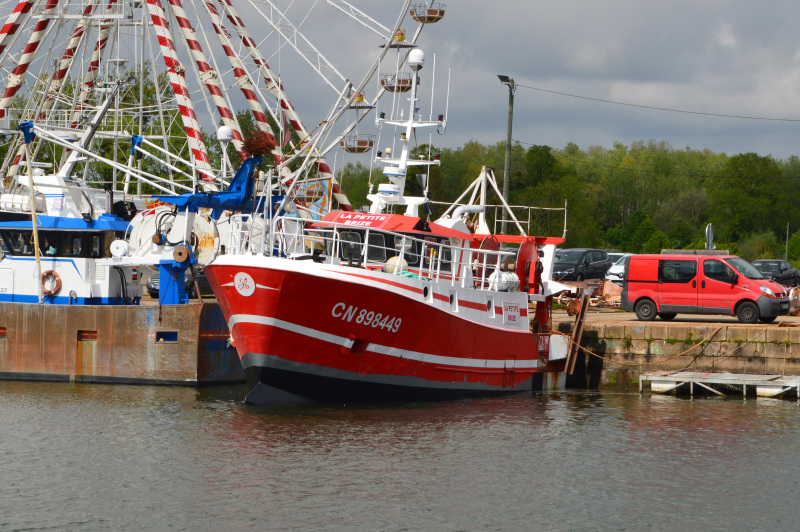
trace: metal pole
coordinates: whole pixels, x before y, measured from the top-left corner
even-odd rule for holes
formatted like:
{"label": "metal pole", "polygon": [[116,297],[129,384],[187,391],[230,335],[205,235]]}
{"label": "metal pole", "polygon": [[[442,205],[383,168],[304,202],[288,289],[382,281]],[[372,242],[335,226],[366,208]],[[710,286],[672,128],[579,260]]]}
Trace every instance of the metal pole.
{"label": "metal pole", "polygon": [[[509,88],[508,119],[507,120],[507,133],[505,157],[505,162],[503,188],[503,197],[507,205],[508,203],[510,172],[511,147],[512,137],[513,107],[515,84],[514,80],[510,79],[507,84]],[[505,213],[504,214],[501,231],[502,234],[506,234],[507,225]]]}
{"label": "metal pole", "polygon": [[30,204],[32,224],[32,229],[36,269],[36,279],[39,280],[38,303],[43,303],[43,286],[41,282],[41,267],[37,215],[35,205],[35,197],[33,173],[33,164],[29,147],[29,142],[25,142],[24,146],[26,154],[26,159],[28,164]]}
{"label": "metal pole", "polygon": [[787,222],[786,239],[785,251],[785,255],[784,260],[788,260],[788,250],[789,230],[789,222]]}

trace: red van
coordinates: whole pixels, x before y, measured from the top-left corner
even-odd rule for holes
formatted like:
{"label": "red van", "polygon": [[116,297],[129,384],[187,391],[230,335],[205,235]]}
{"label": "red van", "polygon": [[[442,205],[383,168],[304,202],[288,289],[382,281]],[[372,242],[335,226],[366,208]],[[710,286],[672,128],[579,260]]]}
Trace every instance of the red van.
{"label": "red van", "polygon": [[789,313],[789,289],[766,278],[748,262],[736,256],[726,255],[631,255],[623,276],[622,308],[627,311],[634,311],[640,321],[651,321],[658,315],[662,320],[672,320],[678,313],[735,315],[742,323],[771,322],[778,316]]}

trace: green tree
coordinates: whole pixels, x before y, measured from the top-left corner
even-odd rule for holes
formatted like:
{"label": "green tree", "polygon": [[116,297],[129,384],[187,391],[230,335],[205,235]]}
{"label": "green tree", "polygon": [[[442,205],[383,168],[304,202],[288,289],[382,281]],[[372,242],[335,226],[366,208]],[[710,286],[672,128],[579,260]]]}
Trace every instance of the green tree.
{"label": "green tree", "polygon": [[750,261],[758,259],[772,259],[783,255],[783,243],[779,242],[775,234],[771,230],[752,234],[740,242],[739,251],[743,259]]}
{"label": "green tree", "polygon": [[710,218],[720,239],[738,240],[753,232],[779,231],[789,219],[790,204],[786,197],[794,192],[774,159],[769,156],[760,156],[754,153],[748,153],[731,157],[726,164],[708,183],[708,194],[710,206]]}
{"label": "green tree", "polygon": [[528,148],[525,157],[525,166],[527,181],[528,185],[536,185],[547,179],[557,179],[562,172],[559,162],[552,153],[552,149],[548,146],[539,146],[535,145]]}

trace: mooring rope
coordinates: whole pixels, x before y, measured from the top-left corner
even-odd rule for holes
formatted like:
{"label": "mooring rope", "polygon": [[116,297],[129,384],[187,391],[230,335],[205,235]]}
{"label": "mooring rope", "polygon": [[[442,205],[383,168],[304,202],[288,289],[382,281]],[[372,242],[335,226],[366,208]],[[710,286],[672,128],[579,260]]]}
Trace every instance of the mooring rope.
{"label": "mooring rope", "polygon": [[[668,361],[685,355],[697,347],[702,345],[715,336],[725,326],[720,326],[704,339],[682,352],[657,361],[638,363],[631,363],[620,361],[612,360],[607,357],[596,353],[582,346],[578,343],[573,341],[571,337],[561,332],[555,331],[551,334],[558,334],[567,338],[570,344],[574,344],[579,349],[590,355],[594,356],[600,359],[616,365],[627,366],[636,366],[640,367],[661,364]],[[732,352],[737,350],[742,347],[741,345],[732,351]],[[650,355],[653,356],[661,356],[659,355]],[[730,352],[729,354],[725,356],[730,356]]]}

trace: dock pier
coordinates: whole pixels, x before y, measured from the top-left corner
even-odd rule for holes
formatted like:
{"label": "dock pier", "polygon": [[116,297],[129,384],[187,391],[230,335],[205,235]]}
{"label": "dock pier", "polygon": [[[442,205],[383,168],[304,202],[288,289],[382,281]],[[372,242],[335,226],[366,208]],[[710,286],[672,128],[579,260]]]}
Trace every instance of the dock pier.
{"label": "dock pier", "polygon": [[[636,319],[634,313],[590,310],[587,314],[574,371],[567,378],[567,387],[581,389],[615,389],[621,391],[649,390],[655,393],[676,393],[800,398],[800,317],[782,315],[775,323],[745,325],[730,317],[679,315],[675,320],[643,322]],[[554,315],[554,330],[568,336],[575,326],[575,318],[563,312]]]}
{"label": "dock pier", "polygon": [[679,371],[675,372],[665,371],[641,375],[639,382],[639,392],[643,393],[645,383],[649,383],[652,393],[688,392],[691,396],[695,395],[695,390],[705,393],[710,393],[721,396],[732,395],[740,395],[744,397],[754,394],[759,397],[795,397],[800,399],[800,376],[762,375],[724,373],[706,373]]}

